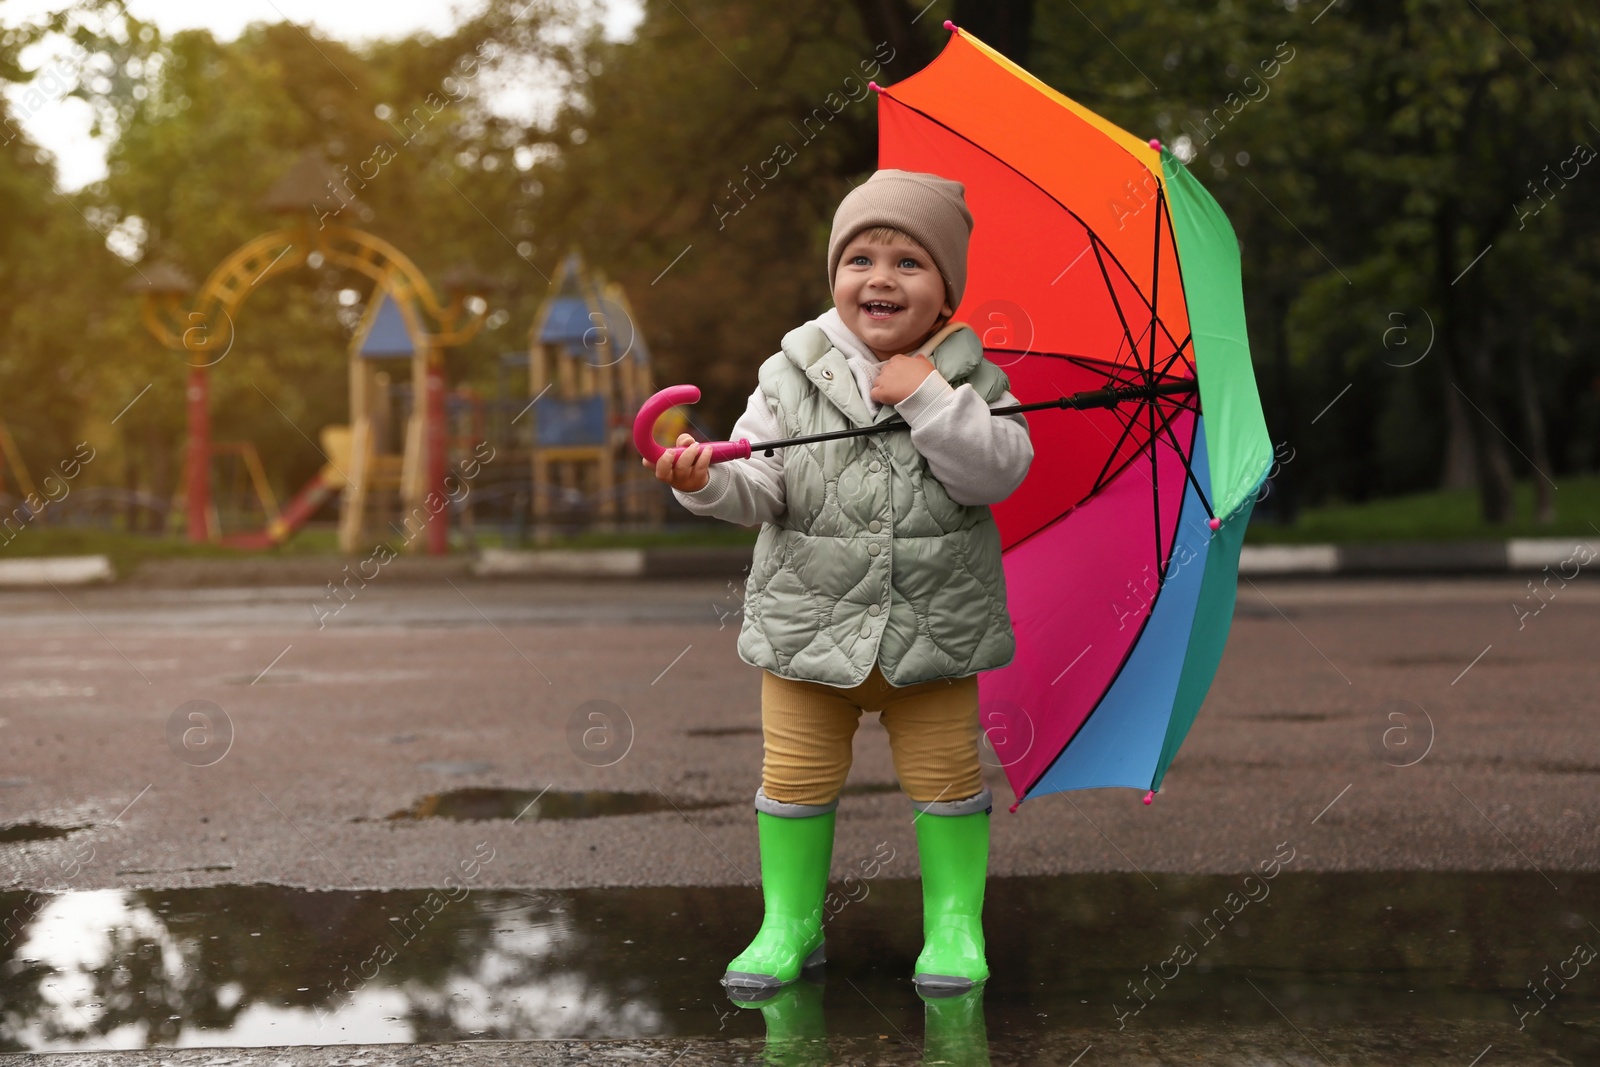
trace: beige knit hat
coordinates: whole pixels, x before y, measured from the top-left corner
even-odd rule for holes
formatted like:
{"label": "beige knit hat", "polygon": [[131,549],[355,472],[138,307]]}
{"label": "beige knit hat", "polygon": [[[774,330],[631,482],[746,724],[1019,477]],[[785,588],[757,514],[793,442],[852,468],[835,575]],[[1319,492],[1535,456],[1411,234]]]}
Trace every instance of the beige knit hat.
{"label": "beige knit hat", "polygon": [[963,184],[930,174],[887,169],[878,171],[844,197],[837,210],[829,240],[828,278],[831,291],[845,246],[863,230],[880,225],[891,226],[909,235],[927,250],[943,278],[950,308],[959,307],[967,276],[967,249],[974,220],[965,204]]}

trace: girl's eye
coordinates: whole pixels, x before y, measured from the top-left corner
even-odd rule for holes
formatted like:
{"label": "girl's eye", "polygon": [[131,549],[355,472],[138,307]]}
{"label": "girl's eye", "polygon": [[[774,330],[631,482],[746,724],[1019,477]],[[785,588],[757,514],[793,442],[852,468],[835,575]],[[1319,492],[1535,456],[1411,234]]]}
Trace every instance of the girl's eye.
{"label": "girl's eye", "polygon": [[851,259],[852,265],[857,265],[865,263],[870,264],[870,259],[863,254],[858,254]]}
{"label": "girl's eye", "polygon": [[908,269],[914,269],[920,265],[918,261],[911,257],[903,257],[900,262],[900,267]]}

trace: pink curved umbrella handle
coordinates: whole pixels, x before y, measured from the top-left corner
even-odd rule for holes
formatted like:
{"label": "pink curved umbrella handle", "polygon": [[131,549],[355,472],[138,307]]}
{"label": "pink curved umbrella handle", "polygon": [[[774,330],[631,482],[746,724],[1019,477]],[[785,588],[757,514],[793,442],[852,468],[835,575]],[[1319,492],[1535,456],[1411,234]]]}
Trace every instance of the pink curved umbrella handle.
{"label": "pink curved umbrella handle", "polygon": [[[692,385],[676,385],[660,390],[643,403],[634,421],[633,440],[637,451],[653,464],[665,453],[670,454],[675,464],[682,448],[664,448],[654,439],[654,428],[659,417],[672,407],[682,404],[693,404],[701,398],[700,390]],[[751,451],[749,440],[741,438],[737,441],[710,442],[711,464],[733,459],[749,458]]]}

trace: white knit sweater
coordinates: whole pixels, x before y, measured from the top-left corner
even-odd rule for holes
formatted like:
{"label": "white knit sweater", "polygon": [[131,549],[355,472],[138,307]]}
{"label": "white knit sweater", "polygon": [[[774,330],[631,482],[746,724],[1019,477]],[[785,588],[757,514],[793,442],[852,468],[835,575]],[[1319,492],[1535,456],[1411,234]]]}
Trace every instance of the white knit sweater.
{"label": "white knit sweater", "polygon": [[[995,416],[969,383],[955,389],[935,369],[916,390],[894,407],[909,425],[910,438],[952,500],[964,505],[986,505],[1005,500],[1023,481],[1034,454],[1024,415]],[[688,511],[747,526],[776,521],[785,509],[784,449],[778,448],[770,458],[757,451],[748,458],[711,464],[708,484],[693,494],[674,489],[675,497]],[[813,320],[846,358],[870,414],[876,418],[880,405],[869,396],[882,364],[866,345],[845,326],[835,307]],[[758,386],[731,432],[729,440],[747,439],[754,443],[782,438],[782,428]],[[995,403],[996,408],[1018,403],[1008,390]]]}

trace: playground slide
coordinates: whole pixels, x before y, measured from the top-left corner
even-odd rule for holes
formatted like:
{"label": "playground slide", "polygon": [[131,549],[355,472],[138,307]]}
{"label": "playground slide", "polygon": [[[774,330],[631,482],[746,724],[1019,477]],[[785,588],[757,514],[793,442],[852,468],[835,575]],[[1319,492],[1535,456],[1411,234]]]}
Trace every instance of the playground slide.
{"label": "playground slide", "polygon": [[324,454],[330,459],[302,488],[276,518],[263,529],[223,537],[221,543],[228,547],[251,550],[271,548],[288,541],[332,495],[343,490],[347,481],[336,461],[348,467],[350,463],[351,441],[350,429],[345,426],[327,426],[321,433]]}
{"label": "playground slide", "polygon": [[255,550],[269,548],[284,543],[326,502],[329,497],[343,488],[344,478],[330,464],[324,466],[294,497],[276,520],[263,529],[224,537],[221,543],[228,547]]}

